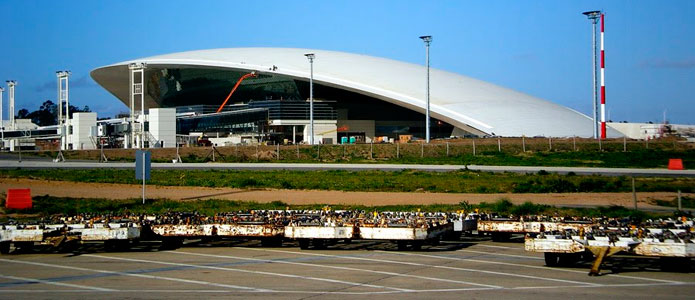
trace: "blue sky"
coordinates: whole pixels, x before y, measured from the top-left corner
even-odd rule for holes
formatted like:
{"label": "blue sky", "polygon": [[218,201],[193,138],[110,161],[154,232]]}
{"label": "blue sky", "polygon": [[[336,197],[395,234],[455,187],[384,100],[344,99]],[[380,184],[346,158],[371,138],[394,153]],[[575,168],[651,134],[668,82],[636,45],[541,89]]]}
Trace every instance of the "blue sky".
{"label": "blue sky", "polygon": [[162,1],[12,1],[0,0],[0,80],[14,79],[18,81],[16,93],[17,108],[37,109],[42,102],[56,97],[55,70],[72,70],[70,103],[80,106],[88,105],[101,116],[111,116],[128,108],[92,81],[88,74],[96,67],[140,57],[197,49],[258,46],[312,48],[350,52],[424,64],[424,46],[418,35],[432,34],[431,66],[491,82],[558,103],[591,115],[591,29],[589,21],[580,12],[600,9],[606,12],[606,85],[609,116],[614,121],[662,121],[664,109],[671,123],[695,123],[695,1],[348,1]]}

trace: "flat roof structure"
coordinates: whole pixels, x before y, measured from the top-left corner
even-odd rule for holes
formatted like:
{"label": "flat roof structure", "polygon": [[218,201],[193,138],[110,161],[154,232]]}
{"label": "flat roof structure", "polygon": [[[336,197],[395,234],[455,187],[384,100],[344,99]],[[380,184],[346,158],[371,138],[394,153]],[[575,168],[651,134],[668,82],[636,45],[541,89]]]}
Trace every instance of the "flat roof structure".
{"label": "flat roof structure", "polygon": [[[98,68],[91,72],[91,78],[127,105],[128,101],[129,63],[147,63],[146,79],[147,85],[146,108],[167,107],[198,104],[193,95],[205,95],[204,87],[194,88],[195,80],[183,85],[178,79],[181,73],[193,70],[222,71],[233,71],[236,75],[255,71],[260,75],[258,79],[249,80],[250,85],[256,80],[256,85],[266,82],[275,82],[276,90],[288,91],[276,82],[283,79],[301,83],[309,81],[310,65],[304,53],[315,53],[313,84],[355,95],[360,95],[375,102],[381,101],[422,114],[424,124],[426,81],[426,66],[370,56],[325,50],[286,48],[232,48],[203,50],[175,53],[130,60]],[[591,118],[567,107],[500,86],[458,74],[432,68],[430,72],[431,97],[431,116],[462,130],[477,135],[566,137],[570,136],[591,137],[593,128]],[[167,97],[180,94],[186,91],[191,91],[186,98]],[[608,137],[619,136],[618,132],[609,128]],[[315,92],[315,97],[321,99],[321,92]],[[232,85],[224,84],[227,93]],[[175,81],[174,85],[166,86],[168,81]],[[233,83],[238,77],[227,79]],[[355,114],[350,112],[351,119]]]}

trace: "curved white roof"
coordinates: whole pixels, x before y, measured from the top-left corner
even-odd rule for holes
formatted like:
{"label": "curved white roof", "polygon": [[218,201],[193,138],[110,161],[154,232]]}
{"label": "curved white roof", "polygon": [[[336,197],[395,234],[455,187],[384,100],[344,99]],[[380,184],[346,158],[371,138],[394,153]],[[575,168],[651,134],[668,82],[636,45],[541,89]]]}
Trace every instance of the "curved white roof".
{"label": "curved white roof", "polygon": [[[344,89],[366,95],[423,113],[425,112],[426,67],[388,59],[334,51],[286,48],[232,48],[193,51],[176,53],[137,59],[95,69],[90,73],[93,79],[124,102],[128,103],[128,64],[134,62],[144,62],[150,67],[156,66],[167,67],[177,66],[206,67],[255,71],[272,74],[280,74],[307,81],[310,75],[310,66],[304,53],[315,53],[314,68],[314,81],[318,84]],[[459,128],[503,136],[592,136],[593,125],[589,117],[566,107],[516,91],[458,74],[435,69],[430,69],[431,117],[443,120]],[[156,107],[156,103],[149,98],[145,106]],[[609,129],[608,136],[617,136],[617,132]]]}

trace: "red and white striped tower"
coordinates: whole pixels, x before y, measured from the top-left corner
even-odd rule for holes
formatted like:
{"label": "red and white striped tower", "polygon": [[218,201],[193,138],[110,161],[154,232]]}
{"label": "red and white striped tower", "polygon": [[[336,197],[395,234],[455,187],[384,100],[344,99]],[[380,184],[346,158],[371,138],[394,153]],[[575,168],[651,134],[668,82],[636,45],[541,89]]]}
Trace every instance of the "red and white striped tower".
{"label": "red and white striped tower", "polygon": [[605,107],[605,100],[606,96],[605,89],[605,65],[604,42],[604,14],[600,14],[600,31],[601,29],[600,38],[600,79],[601,87],[600,85],[601,99],[601,129],[600,138],[605,140],[606,136],[606,130]]}

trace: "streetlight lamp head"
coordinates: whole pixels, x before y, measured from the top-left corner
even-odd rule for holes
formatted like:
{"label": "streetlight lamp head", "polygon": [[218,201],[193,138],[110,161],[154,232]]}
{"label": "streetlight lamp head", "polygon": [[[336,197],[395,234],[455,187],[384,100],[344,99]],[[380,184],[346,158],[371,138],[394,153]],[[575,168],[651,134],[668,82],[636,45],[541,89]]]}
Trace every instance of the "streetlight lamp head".
{"label": "streetlight lamp head", "polygon": [[307,53],[303,54],[310,60],[313,60],[315,58],[315,54],[313,53]]}
{"label": "streetlight lamp head", "polygon": [[420,36],[419,38],[423,40],[424,42],[429,43],[432,41],[432,36],[428,35],[424,36]]}
{"label": "streetlight lamp head", "polygon": [[597,19],[600,15],[601,11],[588,11],[581,13],[585,15],[590,19]]}

